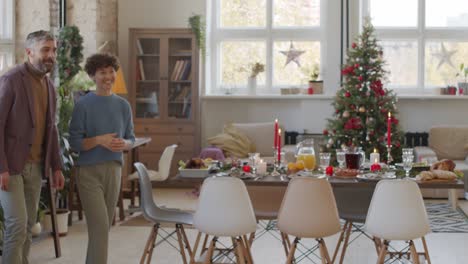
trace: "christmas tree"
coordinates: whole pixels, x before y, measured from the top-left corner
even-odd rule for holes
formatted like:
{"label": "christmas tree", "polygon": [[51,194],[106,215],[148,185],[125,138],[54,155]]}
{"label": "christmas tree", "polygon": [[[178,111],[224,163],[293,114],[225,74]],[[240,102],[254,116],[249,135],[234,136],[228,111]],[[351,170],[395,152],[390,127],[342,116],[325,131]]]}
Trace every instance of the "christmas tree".
{"label": "christmas tree", "polygon": [[361,147],[366,153],[366,157],[376,149],[381,153],[381,159],[386,162],[387,156],[387,130],[390,122],[391,134],[390,141],[392,148],[392,156],[394,160],[398,160],[401,152],[402,133],[398,125],[396,104],[397,99],[393,91],[383,87],[387,73],[384,69],[385,62],[382,57],[383,52],[374,35],[374,29],[370,21],[366,20],[362,33],[347,52],[347,63],[342,67],[343,82],[342,86],[337,92],[333,105],[335,109],[332,119],[328,119],[327,128],[323,133],[327,139],[327,148]]}

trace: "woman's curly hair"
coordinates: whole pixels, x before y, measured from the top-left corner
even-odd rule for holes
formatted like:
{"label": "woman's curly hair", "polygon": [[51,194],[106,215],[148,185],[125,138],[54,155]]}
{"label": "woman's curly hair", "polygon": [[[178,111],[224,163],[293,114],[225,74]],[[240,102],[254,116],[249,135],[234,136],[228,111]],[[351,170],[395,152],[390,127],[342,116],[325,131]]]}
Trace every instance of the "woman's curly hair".
{"label": "woman's curly hair", "polygon": [[85,66],[85,70],[89,76],[94,76],[98,69],[102,68],[106,68],[110,66],[112,66],[116,72],[119,69],[120,65],[119,61],[117,57],[111,54],[110,54],[96,53],[98,54],[94,54],[87,58]]}

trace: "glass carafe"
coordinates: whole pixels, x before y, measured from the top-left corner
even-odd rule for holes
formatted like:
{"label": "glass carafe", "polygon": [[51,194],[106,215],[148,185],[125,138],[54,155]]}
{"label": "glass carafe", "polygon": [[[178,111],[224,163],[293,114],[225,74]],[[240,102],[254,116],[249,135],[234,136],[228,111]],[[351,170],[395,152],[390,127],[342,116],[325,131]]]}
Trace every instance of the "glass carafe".
{"label": "glass carafe", "polygon": [[307,138],[297,144],[296,149],[296,158],[297,162],[301,162],[302,161],[306,170],[314,170],[316,166],[316,161],[314,145],[314,140],[311,138]]}

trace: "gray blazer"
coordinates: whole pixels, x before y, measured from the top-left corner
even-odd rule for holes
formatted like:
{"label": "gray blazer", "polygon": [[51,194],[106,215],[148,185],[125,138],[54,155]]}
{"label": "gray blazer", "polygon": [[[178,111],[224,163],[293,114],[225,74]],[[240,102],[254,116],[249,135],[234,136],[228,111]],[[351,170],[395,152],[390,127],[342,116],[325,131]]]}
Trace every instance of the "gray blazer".
{"label": "gray blazer", "polygon": [[[0,77],[0,173],[8,171],[12,175],[21,173],[28,158],[34,137],[34,125],[35,127],[32,87],[25,64],[23,63],[15,67]],[[56,94],[54,86],[50,79],[46,76],[48,88],[48,106],[46,120],[44,144],[44,171],[48,172],[62,169],[61,156],[59,146],[57,128],[55,124],[56,106]],[[49,176],[45,172],[44,177]]]}

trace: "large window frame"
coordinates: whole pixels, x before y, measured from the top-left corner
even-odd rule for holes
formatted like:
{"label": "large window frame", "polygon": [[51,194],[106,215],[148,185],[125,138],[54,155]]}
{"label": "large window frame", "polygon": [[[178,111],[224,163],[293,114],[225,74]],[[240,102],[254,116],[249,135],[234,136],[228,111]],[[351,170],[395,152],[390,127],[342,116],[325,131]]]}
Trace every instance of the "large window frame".
{"label": "large window frame", "polygon": [[15,4],[15,0],[0,0],[0,73],[4,71],[15,63]]}
{"label": "large window frame", "polygon": [[[339,10],[339,4],[334,3],[324,0],[320,0],[320,26],[296,27],[273,27],[273,0],[266,0],[266,24],[265,28],[252,27],[238,28],[222,28],[220,22],[221,4],[219,0],[207,0],[207,9],[209,13],[207,21],[207,38],[206,77],[207,83],[205,91],[206,95],[221,94],[227,87],[221,83],[221,43],[224,41],[265,41],[266,46],[265,85],[257,86],[257,94],[280,94],[280,87],[285,87],[285,85],[273,85],[273,59],[274,45],[275,41],[316,41],[320,42],[320,72],[325,85],[325,93],[334,93],[335,87],[327,90],[327,84],[339,82],[339,76],[333,76],[335,71],[339,73],[339,56],[327,54],[334,50],[339,50],[339,18],[329,15],[330,10]],[[246,86],[238,86],[235,94],[245,94],[247,90]],[[337,69],[328,70],[330,65]],[[338,34],[328,34],[328,32],[335,32]],[[331,42],[331,46],[326,44]]]}
{"label": "large window frame", "polygon": [[[426,74],[426,52],[425,54],[426,43],[433,41],[468,41],[468,27],[426,27],[426,0],[418,0],[417,17],[417,22],[416,27],[375,27],[375,30],[377,38],[382,41],[389,40],[393,41],[397,40],[406,41],[410,40],[417,42],[417,81],[416,86],[399,86],[389,85],[388,87],[393,89],[398,93],[405,93],[420,94],[431,93],[429,90],[441,86],[427,85],[425,80]],[[360,31],[366,17],[370,17],[370,0],[360,0]]]}

